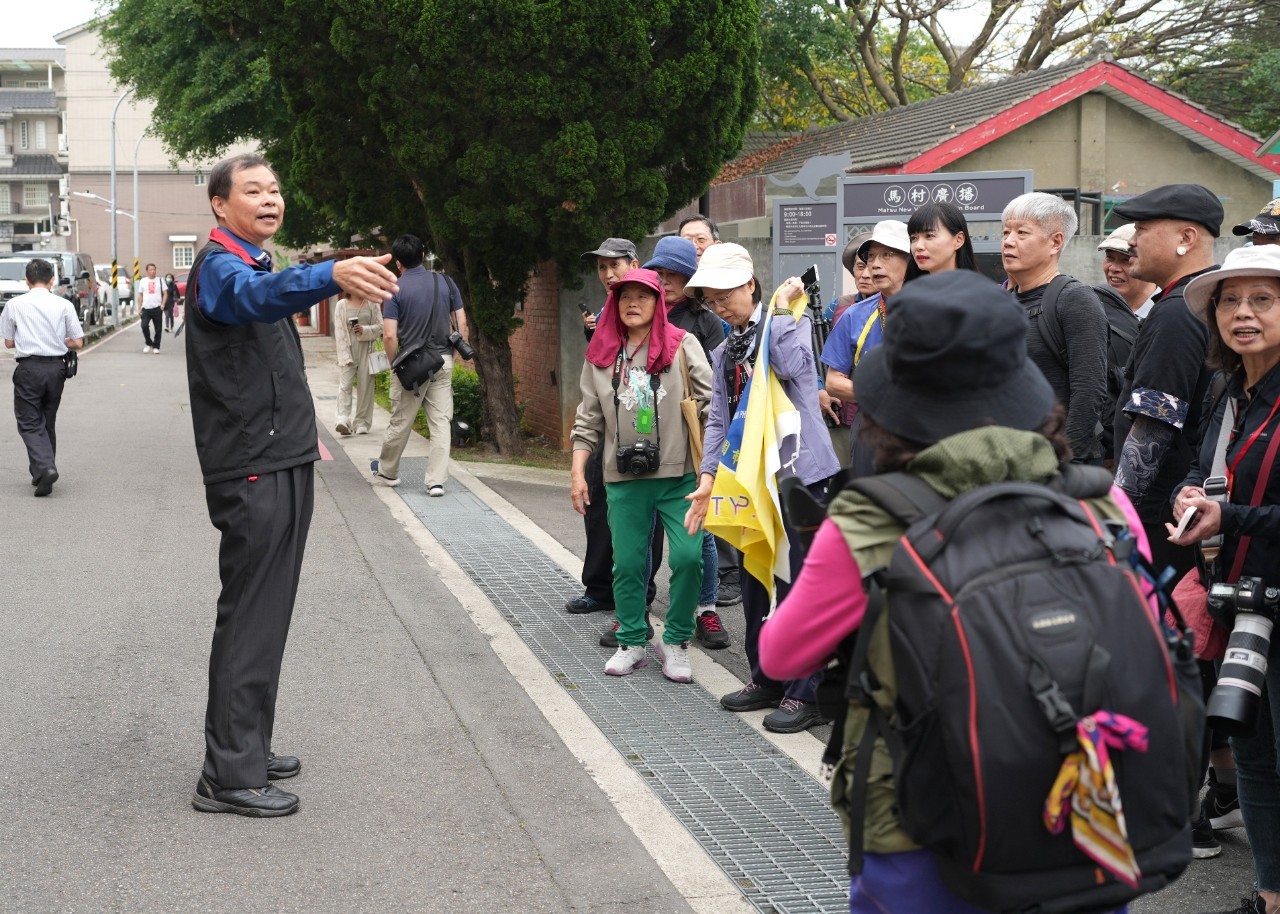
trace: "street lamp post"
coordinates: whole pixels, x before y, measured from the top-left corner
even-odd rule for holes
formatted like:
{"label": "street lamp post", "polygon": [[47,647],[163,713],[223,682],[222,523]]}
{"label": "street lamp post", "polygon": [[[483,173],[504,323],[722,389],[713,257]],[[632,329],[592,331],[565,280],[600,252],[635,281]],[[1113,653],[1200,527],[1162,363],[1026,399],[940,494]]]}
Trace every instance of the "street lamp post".
{"label": "street lamp post", "polygon": [[134,244],[133,277],[132,288],[135,296],[134,301],[138,304],[137,291],[140,280],[139,265],[140,251],[139,234],[139,202],[138,198],[139,182],[139,164],[138,160],[140,144],[148,131],[143,130],[135,144],[133,163],[133,202],[134,224]]}
{"label": "street lamp post", "polygon": [[119,108],[124,101],[134,90],[131,86],[118,99],[114,107],[111,120],[110,141],[111,150],[110,167],[111,195],[110,206],[111,216],[112,260],[112,284],[113,326],[118,329],[120,325],[120,303],[118,289],[118,236],[116,214],[117,168],[116,142],[117,138],[117,117]]}

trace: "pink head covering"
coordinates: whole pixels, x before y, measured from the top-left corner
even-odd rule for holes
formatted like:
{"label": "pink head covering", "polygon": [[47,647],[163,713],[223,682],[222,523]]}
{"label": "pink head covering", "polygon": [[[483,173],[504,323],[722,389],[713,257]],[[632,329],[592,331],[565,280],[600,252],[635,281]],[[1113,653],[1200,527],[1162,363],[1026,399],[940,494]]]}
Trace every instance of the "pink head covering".
{"label": "pink head covering", "polygon": [[628,283],[637,283],[655,292],[658,298],[651,326],[646,370],[650,375],[662,371],[672,363],[685,332],[668,322],[664,288],[658,275],[652,270],[637,268],[629,271],[611,288],[586,352],[586,360],[600,367],[609,367],[614,363],[626,337],[626,329],[621,320],[618,309],[618,298],[624,285]]}

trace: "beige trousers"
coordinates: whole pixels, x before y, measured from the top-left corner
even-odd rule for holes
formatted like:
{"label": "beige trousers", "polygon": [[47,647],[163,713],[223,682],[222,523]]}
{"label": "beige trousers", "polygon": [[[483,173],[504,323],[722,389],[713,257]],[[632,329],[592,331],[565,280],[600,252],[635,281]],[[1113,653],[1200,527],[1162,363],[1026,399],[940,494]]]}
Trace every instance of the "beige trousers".
{"label": "beige trousers", "polygon": [[[372,343],[354,342],[351,348],[355,365],[339,366],[340,378],[337,401],[336,422],[351,426],[353,432],[360,428],[369,429],[372,422],[374,403],[374,377],[368,373],[369,356],[372,350]],[[355,411],[352,413],[352,396],[353,381],[355,388]]]}
{"label": "beige trousers", "polygon": [[399,478],[399,463],[420,406],[425,407],[429,434],[427,467],[424,481],[426,486],[444,485],[447,478],[451,439],[451,423],[453,415],[452,375],[453,354],[445,353],[443,366],[426,385],[420,385],[415,392],[405,391],[392,371],[390,383],[391,416],[379,459],[379,474],[389,478]]}

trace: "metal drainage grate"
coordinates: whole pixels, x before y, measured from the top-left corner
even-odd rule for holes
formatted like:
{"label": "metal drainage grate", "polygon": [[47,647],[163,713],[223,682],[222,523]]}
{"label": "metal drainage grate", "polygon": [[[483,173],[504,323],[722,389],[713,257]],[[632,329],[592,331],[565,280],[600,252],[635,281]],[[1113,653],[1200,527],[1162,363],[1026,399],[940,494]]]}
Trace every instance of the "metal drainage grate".
{"label": "metal drainage grate", "polygon": [[[406,485],[395,490],[437,540],[513,626],[536,655],[757,909],[766,914],[792,914],[848,911],[847,845],[825,789],[736,715],[722,711],[716,698],[700,687],[667,683],[655,664],[635,675],[619,679],[603,675],[604,654],[596,645],[598,624],[585,631],[563,608],[564,601],[578,592],[578,583],[463,486],[450,486],[443,498],[429,498],[424,490]],[[401,479],[423,479],[425,458],[402,460]]]}

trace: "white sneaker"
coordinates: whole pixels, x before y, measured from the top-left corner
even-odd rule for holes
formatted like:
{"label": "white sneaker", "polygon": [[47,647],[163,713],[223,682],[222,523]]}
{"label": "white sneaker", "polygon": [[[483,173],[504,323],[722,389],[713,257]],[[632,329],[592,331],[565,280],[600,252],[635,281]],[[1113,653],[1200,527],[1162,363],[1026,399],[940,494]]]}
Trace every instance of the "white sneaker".
{"label": "white sneaker", "polygon": [[667,644],[660,641],[654,643],[656,652],[660,660],[664,677],[674,682],[689,683],[693,681],[692,669],[690,663],[687,642],[682,644]]}
{"label": "white sneaker", "polygon": [[619,646],[615,653],[606,664],[605,670],[606,674],[614,676],[623,676],[628,675],[648,665],[649,661],[644,646]]}
{"label": "white sneaker", "polygon": [[445,493],[444,487],[438,484],[436,485],[429,486],[428,493],[429,497],[442,497]]}
{"label": "white sneaker", "polygon": [[144,347],[142,351],[144,354],[148,354],[152,352],[152,348],[148,345]]}

